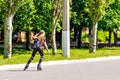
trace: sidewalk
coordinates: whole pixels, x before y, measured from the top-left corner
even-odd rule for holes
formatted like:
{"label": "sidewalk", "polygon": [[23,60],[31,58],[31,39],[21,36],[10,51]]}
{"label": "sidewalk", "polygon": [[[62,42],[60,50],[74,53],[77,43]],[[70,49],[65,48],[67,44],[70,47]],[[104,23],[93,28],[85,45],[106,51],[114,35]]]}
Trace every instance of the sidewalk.
{"label": "sidewalk", "polygon": [[[102,61],[115,60],[120,59],[120,56],[110,56],[112,57],[108,57],[94,58],[87,59],[75,60],[67,60],[53,61],[44,62],[43,61],[42,66],[46,66],[59,65],[69,64],[76,63],[82,63],[91,62]],[[22,70],[24,68],[25,64],[20,64],[16,65],[8,65],[0,66],[0,71],[3,70],[8,70],[21,68]],[[37,65],[37,63],[31,63],[29,67],[36,67]]]}

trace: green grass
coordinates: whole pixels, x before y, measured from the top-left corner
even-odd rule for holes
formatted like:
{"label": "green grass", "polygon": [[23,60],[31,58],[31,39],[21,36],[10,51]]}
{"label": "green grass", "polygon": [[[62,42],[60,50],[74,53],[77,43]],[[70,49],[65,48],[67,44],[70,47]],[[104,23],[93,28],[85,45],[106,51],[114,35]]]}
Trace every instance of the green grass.
{"label": "green grass", "polygon": [[[49,61],[64,60],[74,60],[74,59],[76,60],[90,58],[102,57],[113,56],[120,56],[120,49],[115,47],[112,48],[101,48],[97,49],[96,53],[89,53],[89,50],[87,49],[71,49],[70,51],[71,55],[70,53],[71,57],[70,58],[62,57],[62,56],[61,52],[62,53],[61,49],[58,49],[58,54],[55,55],[49,54],[48,55],[45,49],[44,52],[45,56],[44,61]],[[24,50],[26,49],[20,49],[22,48],[18,49],[17,48],[13,49],[13,51],[12,58],[10,59],[3,59],[3,55],[2,52],[3,54],[3,49],[0,49],[0,65],[4,65],[15,64],[22,64],[27,62],[31,55],[32,51],[33,50],[29,51]],[[32,62],[38,62],[40,55],[39,57],[39,53],[37,53],[37,54]]]}

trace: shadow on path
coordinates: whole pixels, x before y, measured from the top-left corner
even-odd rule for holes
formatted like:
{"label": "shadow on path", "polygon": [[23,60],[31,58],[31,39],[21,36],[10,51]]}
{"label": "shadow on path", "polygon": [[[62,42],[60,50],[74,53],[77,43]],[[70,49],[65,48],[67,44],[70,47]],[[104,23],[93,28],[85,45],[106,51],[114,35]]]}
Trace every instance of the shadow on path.
{"label": "shadow on path", "polygon": [[25,70],[27,71],[21,70],[8,70],[6,71],[15,72],[34,72],[38,70]]}

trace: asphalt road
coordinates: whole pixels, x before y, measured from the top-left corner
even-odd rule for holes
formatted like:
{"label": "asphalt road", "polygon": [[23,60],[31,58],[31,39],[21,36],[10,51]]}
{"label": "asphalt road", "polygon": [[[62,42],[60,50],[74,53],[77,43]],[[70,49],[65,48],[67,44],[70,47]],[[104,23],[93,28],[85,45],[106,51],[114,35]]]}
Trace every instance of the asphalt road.
{"label": "asphalt road", "polygon": [[51,65],[43,66],[42,65],[43,69],[42,71],[38,71],[37,72],[36,67],[31,67],[25,71],[22,71],[22,68],[15,69],[5,70],[0,71],[0,80],[120,80],[120,59],[116,59],[112,60],[106,60],[89,62],[89,61],[73,63],[65,64]]}

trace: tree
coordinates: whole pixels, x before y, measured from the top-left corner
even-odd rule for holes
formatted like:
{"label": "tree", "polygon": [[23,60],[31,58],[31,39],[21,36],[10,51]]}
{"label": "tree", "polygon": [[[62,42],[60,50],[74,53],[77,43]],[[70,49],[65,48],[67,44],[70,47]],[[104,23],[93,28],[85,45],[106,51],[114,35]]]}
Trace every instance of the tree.
{"label": "tree", "polygon": [[21,31],[25,31],[26,33],[26,49],[29,50],[31,49],[30,40],[30,34],[33,29],[34,19],[35,15],[33,14],[36,12],[35,8],[33,4],[33,2],[28,2],[30,3],[27,3],[24,5],[20,7],[19,11],[17,11],[16,15],[15,15],[13,23],[14,27],[14,31],[16,32]]}
{"label": "tree", "polygon": [[13,28],[12,24],[12,20],[15,14],[19,8],[21,6],[27,2],[29,0],[25,1],[27,0],[1,0],[3,5],[2,5],[4,12],[5,10],[4,24],[4,58],[11,58],[12,50],[12,32]]}
{"label": "tree", "polygon": [[83,36],[81,36],[83,27],[88,27],[89,20],[88,22],[89,18],[88,13],[89,15],[87,7],[86,2],[85,0],[72,0],[72,6],[71,19],[71,23],[70,23],[72,27],[74,27],[75,32],[74,32],[75,34],[78,30],[79,33],[78,38],[78,47],[81,47],[82,42],[81,38],[82,39],[81,37]]}
{"label": "tree", "polygon": [[[118,46],[118,42],[117,31],[119,30],[120,24],[120,15],[119,17],[120,13],[120,0],[115,0],[113,4],[109,5],[111,6],[106,10],[106,17],[108,17],[112,20],[110,20],[111,25],[110,23],[111,29],[111,30],[114,34],[114,45],[117,46]],[[110,27],[109,26],[109,28],[110,28]]]}
{"label": "tree", "polygon": [[[116,0],[111,4],[110,5],[106,10],[106,12],[104,16],[99,22],[99,29],[100,29],[104,30],[109,31],[109,37],[108,41],[109,39],[108,43],[110,47],[111,45],[111,34],[113,31],[114,35],[114,43],[116,47],[118,45],[117,34],[118,29],[119,31],[120,21],[120,15],[119,17],[120,13],[120,1],[118,0]],[[105,25],[102,25],[103,24]]]}
{"label": "tree", "polygon": [[35,27],[38,31],[39,27],[40,29],[44,29],[47,33],[48,35],[47,36],[49,39],[51,36],[51,40],[50,38],[52,44],[51,43],[52,49],[52,53],[55,54],[57,53],[56,42],[56,36],[55,38],[56,34],[56,26],[57,26],[60,24],[58,23],[60,19],[59,18],[61,17],[62,7],[61,2],[62,4],[62,0],[51,0],[53,1],[47,0],[34,0],[35,7],[37,11],[36,11],[35,15],[38,16],[34,19],[37,19],[34,21],[38,24],[34,25],[37,27]]}
{"label": "tree", "polygon": [[51,1],[53,2],[52,6],[53,4],[52,11],[52,33],[51,37],[52,41],[52,51],[54,52],[51,52],[55,55],[57,53],[56,40],[56,28],[57,24],[60,19],[59,18],[61,17],[62,9],[62,0],[55,0]]}
{"label": "tree", "polygon": [[91,31],[91,33],[89,41],[89,52],[91,53],[92,52],[96,52],[96,48],[97,34],[98,22],[104,14],[105,10],[109,5],[110,4],[115,0],[89,0],[88,3],[89,7],[88,5],[89,9],[90,16],[92,20],[92,25],[90,33]]}

